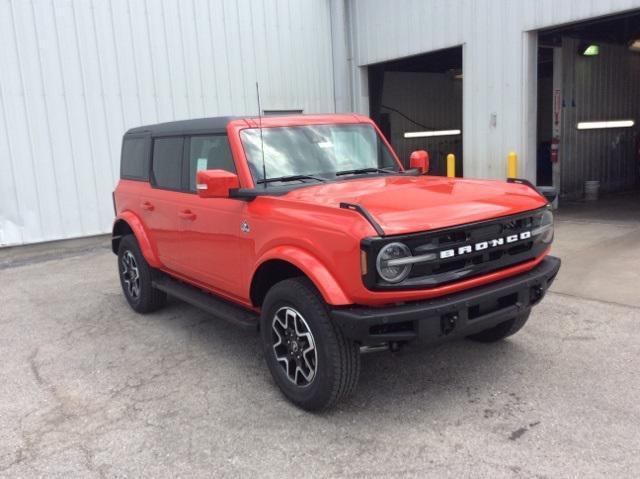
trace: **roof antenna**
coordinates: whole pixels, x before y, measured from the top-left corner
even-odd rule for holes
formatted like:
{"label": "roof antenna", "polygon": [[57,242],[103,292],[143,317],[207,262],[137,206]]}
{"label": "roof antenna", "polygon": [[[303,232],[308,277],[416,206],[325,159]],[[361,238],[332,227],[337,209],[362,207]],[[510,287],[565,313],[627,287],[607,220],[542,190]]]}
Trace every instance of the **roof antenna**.
{"label": "roof antenna", "polygon": [[263,134],[262,123],[262,112],[260,100],[259,85],[256,81],[256,89],[258,108],[258,113],[259,125],[261,148],[262,164],[263,176],[263,180],[264,188],[268,187],[267,184],[266,168],[264,150]]}

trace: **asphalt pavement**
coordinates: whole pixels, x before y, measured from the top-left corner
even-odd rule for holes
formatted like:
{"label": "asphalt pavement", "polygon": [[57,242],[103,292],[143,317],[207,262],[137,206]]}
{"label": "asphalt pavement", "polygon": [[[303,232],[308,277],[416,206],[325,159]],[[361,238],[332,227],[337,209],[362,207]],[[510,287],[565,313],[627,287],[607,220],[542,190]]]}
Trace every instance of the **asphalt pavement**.
{"label": "asphalt pavement", "polygon": [[[460,341],[434,347],[365,355],[357,394],[328,413],[308,414],[289,404],[278,392],[262,359],[257,334],[239,330],[175,299],[161,312],[143,316],[135,314],[124,301],[117,278],[116,261],[104,237],[83,241],[78,248],[45,246],[4,252],[0,264],[0,477],[152,477],[362,477],[611,478],[640,476],[640,307],[623,299],[640,292],[639,283],[622,283],[627,294],[594,299],[580,296],[580,289],[564,291],[579,280],[560,272],[557,291],[549,293],[521,332],[507,341],[491,345]],[[559,249],[570,255],[578,253],[563,237],[559,228]]]}

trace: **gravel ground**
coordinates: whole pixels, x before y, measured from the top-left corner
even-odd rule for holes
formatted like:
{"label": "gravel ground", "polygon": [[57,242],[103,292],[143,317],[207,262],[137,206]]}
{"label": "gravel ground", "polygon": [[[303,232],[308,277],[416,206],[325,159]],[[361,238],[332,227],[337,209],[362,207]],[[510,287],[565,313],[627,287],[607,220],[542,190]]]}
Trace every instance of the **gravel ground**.
{"label": "gravel ground", "polygon": [[296,409],[280,396],[262,360],[257,335],[236,329],[176,300],[162,311],[145,317],[131,312],[119,289],[114,256],[103,246],[56,258],[45,257],[32,264],[26,261],[0,268],[0,477],[376,477],[638,477],[640,473],[640,355],[639,308],[551,293],[534,311],[527,327],[513,338],[493,346],[462,341],[427,349],[407,349],[399,354],[383,353],[365,355],[358,394],[329,413],[311,414]]}

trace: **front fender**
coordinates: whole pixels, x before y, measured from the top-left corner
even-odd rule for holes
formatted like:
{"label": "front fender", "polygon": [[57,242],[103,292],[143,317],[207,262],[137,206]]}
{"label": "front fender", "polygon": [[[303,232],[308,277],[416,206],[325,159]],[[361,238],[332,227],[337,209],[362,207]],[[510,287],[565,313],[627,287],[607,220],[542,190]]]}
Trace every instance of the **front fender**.
{"label": "front fender", "polygon": [[267,261],[272,260],[281,260],[289,262],[298,268],[309,278],[319,291],[323,297],[326,303],[337,306],[340,305],[348,305],[353,303],[334,277],[321,261],[310,253],[300,248],[292,246],[279,246],[270,250],[260,258],[254,271],[257,271],[260,266]]}
{"label": "front fender", "polygon": [[155,250],[150,241],[143,224],[139,217],[134,213],[130,211],[124,211],[119,213],[114,222],[114,234],[115,234],[118,222],[123,221],[130,227],[137,241],[141,251],[145,259],[149,265],[155,268],[160,268],[162,265]]}

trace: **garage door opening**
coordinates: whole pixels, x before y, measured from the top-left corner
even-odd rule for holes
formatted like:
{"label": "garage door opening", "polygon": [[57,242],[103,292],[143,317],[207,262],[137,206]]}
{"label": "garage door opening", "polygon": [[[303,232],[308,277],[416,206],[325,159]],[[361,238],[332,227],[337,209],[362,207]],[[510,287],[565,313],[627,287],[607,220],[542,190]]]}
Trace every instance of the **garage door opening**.
{"label": "garage door opening", "polygon": [[462,176],[462,84],[463,80],[462,61],[462,46],[368,66],[368,72],[370,107],[370,115],[390,141],[403,163],[407,166],[411,152],[417,150],[428,150],[430,157],[430,173],[436,175],[446,175],[446,156],[452,152],[456,157],[456,176]]}
{"label": "garage door opening", "polygon": [[593,194],[596,188],[599,196],[640,190],[640,10],[629,13],[590,21],[539,32],[538,69],[537,166],[537,184],[552,185],[559,189],[561,199],[580,200]]}

